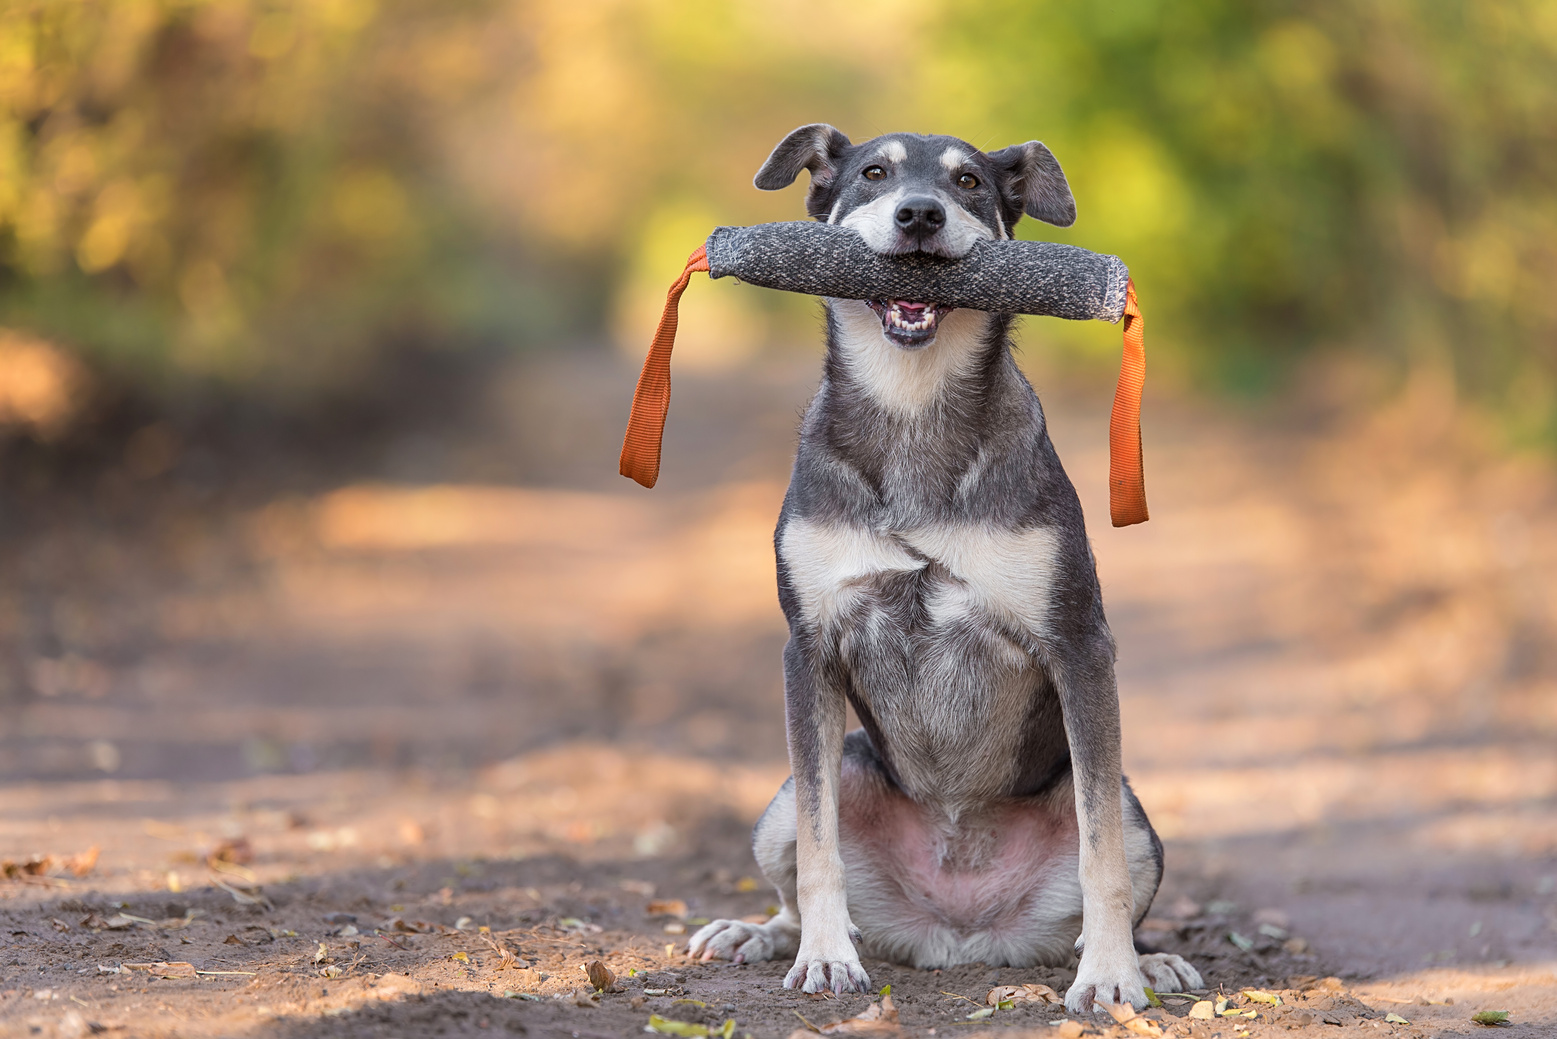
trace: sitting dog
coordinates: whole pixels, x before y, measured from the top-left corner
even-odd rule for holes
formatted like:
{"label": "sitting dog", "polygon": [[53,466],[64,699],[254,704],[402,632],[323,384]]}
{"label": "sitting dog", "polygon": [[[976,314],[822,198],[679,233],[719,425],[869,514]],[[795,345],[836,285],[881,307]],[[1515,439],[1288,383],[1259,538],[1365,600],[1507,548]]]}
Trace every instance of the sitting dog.
{"label": "sitting dog", "polygon": [[[1050,443],[1040,402],[1011,357],[1010,315],[940,307],[932,300],[827,301],[824,376],[803,420],[797,458],[775,535],[780,602],[791,631],[783,656],[791,774],[754,829],[755,858],[780,895],[782,910],[764,925],[724,919],[703,926],[689,942],[692,955],[747,961],[796,956],[784,984],[809,992],[869,989],[859,953],[927,969],[977,961],[993,965],[1063,965],[1081,955],[1065,1007],[1080,1014],[1103,1003],[1147,1005],[1143,985],[1176,992],[1203,985],[1196,970],[1177,955],[1138,953],[1131,935],[1153,900],[1162,874],[1162,846],[1121,772],[1121,735],[1111,638],[1079,500]],[[855,229],[877,253],[963,256],[980,239],[1006,239],[1023,213],[1062,227],[1075,222],[1075,204],[1060,165],[1043,143],[1031,142],[987,154],[954,137],[890,134],[856,145],[831,125],[814,124],[788,134],[756,174],[756,188],[782,190],[808,169],[807,211],[816,219]],[[846,735],[846,702],[864,726]]]}

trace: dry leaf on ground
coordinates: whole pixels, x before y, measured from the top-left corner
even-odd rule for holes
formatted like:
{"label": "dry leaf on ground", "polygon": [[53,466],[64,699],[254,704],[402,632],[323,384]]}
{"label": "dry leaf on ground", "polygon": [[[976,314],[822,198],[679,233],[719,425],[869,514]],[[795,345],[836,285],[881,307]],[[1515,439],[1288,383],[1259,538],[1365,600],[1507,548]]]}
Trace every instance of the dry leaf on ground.
{"label": "dry leaf on ground", "polygon": [[254,861],[254,852],[252,844],[247,837],[241,836],[221,841],[207,856],[207,864],[215,868],[222,863],[246,867]]}
{"label": "dry leaf on ground", "polygon": [[680,899],[660,899],[648,901],[646,908],[646,913],[651,916],[669,915],[682,919],[687,918],[689,911],[686,902]]}
{"label": "dry leaf on ground", "polygon": [[646,1031],[695,1039],[699,1037],[720,1037],[720,1039],[732,1039],[736,1025],[734,1019],[726,1019],[722,1026],[714,1028],[704,1024],[665,1018],[655,1014],[650,1017]]}
{"label": "dry leaf on ground", "polygon": [[77,877],[84,877],[93,871],[100,856],[100,848],[96,845],[92,845],[85,851],[69,857],[64,860],[63,865],[64,870]]}
{"label": "dry leaf on ground", "polygon": [[898,1012],[892,1001],[890,992],[883,992],[881,1002],[874,1003],[858,1016],[820,1027],[823,1034],[876,1035],[895,1035],[901,1031]]}
{"label": "dry leaf on ground", "polygon": [[1102,1004],[1115,1021],[1130,1032],[1155,1039],[1163,1035],[1162,1029],[1153,1021],[1137,1014],[1131,1004]]}
{"label": "dry leaf on ground", "polygon": [[614,991],[616,979],[615,973],[598,960],[592,960],[584,968],[590,982],[597,991]]}
{"label": "dry leaf on ground", "polygon": [[997,986],[990,989],[986,997],[986,1005],[1000,1007],[1028,1004],[1059,1004],[1064,1001],[1050,986],[1039,984],[1018,985]]}
{"label": "dry leaf on ground", "polygon": [[122,965],[125,971],[143,971],[155,977],[164,978],[196,978],[196,969],[190,962],[178,961],[169,962],[163,961],[142,963],[126,963]]}

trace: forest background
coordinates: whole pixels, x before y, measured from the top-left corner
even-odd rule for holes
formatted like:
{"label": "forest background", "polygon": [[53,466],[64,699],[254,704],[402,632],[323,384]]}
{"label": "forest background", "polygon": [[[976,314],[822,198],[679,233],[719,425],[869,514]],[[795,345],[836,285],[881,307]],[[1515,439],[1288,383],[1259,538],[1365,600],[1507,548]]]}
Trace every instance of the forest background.
{"label": "forest background", "polygon": [[[1342,357],[1381,395],[1416,368],[1444,373],[1515,445],[1557,444],[1557,19],[1557,4],[1532,0],[1342,2],[898,0],[689,3],[678,0],[130,0],[61,3],[9,1],[0,6],[0,318],[10,370],[0,416],[45,434],[65,428],[75,399],[52,401],[47,387],[73,371],[173,416],[256,402],[275,415],[357,394],[389,354],[428,352],[475,357],[614,338],[635,353],[679,262],[713,225],[799,218],[795,193],[760,194],[749,181],[772,145],[794,125],[828,120],[857,140],[898,129],[955,134],[983,148],[1042,138],[1066,166],[1081,219],[1068,231],[1025,223],[1021,231],[1120,255],[1133,267],[1152,326],[1154,372],[1204,386],[1254,393],[1282,385],[1304,357]],[[724,283],[690,298],[681,364],[719,367],[778,344],[815,340],[811,302]],[[1114,330],[1048,323],[1040,331],[1057,357],[1113,364]]]}

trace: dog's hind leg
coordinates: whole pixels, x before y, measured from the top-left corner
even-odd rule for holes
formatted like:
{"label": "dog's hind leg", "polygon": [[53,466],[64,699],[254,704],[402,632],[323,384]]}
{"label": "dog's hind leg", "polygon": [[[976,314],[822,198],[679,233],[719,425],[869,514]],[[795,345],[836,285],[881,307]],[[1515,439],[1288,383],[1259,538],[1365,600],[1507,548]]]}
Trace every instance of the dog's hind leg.
{"label": "dog's hind leg", "polygon": [[763,874],[776,889],[780,900],[780,912],[763,924],[724,919],[712,921],[693,935],[688,948],[688,953],[704,960],[719,958],[740,962],[753,962],[792,956],[798,951],[800,935],[796,887],[796,822],[794,780],[786,780],[754,828],[753,851]]}

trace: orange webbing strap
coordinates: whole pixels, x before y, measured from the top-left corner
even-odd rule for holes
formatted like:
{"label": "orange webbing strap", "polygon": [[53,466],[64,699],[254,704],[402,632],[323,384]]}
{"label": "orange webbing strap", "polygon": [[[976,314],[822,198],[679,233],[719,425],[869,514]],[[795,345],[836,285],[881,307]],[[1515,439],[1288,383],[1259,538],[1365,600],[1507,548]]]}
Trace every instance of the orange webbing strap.
{"label": "orange webbing strap", "polygon": [[678,321],[678,303],[694,272],[707,272],[709,268],[705,246],[700,245],[691,255],[682,274],[669,290],[663,312],[637,385],[620,458],[619,472],[646,487],[651,489],[657,481],[660,464],[663,433],[670,400],[670,362]]}
{"label": "orange webbing strap", "polygon": [[1144,338],[1144,320],[1138,307],[1132,278],[1128,283],[1123,323],[1123,354],[1110,423],[1110,468],[1109,483],[1112,526],[1121,527],[1144,522],[1149,518],[1144,488],[1140,413],[1145,371]]}

